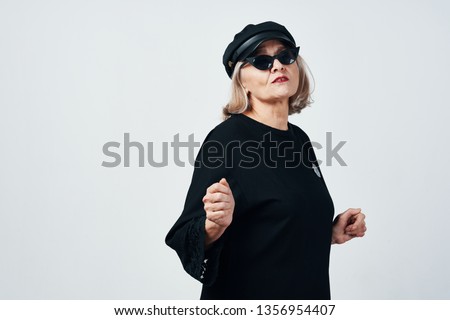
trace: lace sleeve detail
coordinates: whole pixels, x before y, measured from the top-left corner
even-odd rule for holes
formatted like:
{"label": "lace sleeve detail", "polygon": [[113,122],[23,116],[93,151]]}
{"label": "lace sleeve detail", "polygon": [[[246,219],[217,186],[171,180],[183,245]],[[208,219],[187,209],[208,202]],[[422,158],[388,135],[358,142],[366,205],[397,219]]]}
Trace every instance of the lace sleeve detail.
{"label": "lace sleeve detail", "polygon": [[205,248],[205,222],[206,216],[195,219],[189,226],[187,234],[187,250],[191,253],[189,259],[184,266],[187,273],[199,281],[206,285],[211,285],[216,279],[219,267],[219,263],[220,253],[223,246],[223,237],[214,242],[206,251]]}

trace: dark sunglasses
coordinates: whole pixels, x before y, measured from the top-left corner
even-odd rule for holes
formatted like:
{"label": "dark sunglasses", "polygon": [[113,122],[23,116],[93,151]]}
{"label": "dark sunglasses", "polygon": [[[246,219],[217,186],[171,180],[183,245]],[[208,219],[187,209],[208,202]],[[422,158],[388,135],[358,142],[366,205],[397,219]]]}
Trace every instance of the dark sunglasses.
{"label": "dark sunglasses", "polygon": [[284,65],[289,65],[295,62],[298,55],[300,47],[293,48],[288,48],[273,56],[265,55],[260,55],[246,58],[245,61],[249,63],[259,70],[267,70],[272,68],[274,60],[276,59]]}

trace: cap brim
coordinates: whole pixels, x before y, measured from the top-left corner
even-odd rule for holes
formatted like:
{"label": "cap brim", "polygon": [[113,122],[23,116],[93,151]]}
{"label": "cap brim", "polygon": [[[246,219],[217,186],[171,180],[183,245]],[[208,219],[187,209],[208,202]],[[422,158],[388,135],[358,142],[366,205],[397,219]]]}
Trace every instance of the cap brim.
{"label": "cap brim", "polygon": [[252,52],[253,52],[264,42],[268,40],[280,40],[284,42],[293,47],[295,47],[295,43],[284,34],[282,32],[272,31],[260,33],[252,37],[244,42],[235,52],[235,57],[236,57],[234,61],[241,61],[250,56]]}

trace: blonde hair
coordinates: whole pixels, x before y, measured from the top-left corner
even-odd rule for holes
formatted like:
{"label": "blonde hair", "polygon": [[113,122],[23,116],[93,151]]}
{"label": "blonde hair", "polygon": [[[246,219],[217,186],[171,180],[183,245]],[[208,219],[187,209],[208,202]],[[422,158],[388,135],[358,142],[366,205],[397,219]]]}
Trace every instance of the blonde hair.
{"label": "blonde hair", "polygon": [[[310,70],[303,58],[299,55],[296,61],[299,71],[299,85],[297,91],[293,96],[289,98],[289,115],[296,113],[300,113],[302,109],[308,106],[314,102],[311,96],[314,90],[310,91],[310,77],[314,84],[314,79]],[[225,120],[231,116],[231,114],[238,114],[252,108],[246,91],[240,80],[240,71],[245,62],[242,61],[237,62],[232,75],[231,84],[231,94],[229,102],[223,108],[223,120]]]}

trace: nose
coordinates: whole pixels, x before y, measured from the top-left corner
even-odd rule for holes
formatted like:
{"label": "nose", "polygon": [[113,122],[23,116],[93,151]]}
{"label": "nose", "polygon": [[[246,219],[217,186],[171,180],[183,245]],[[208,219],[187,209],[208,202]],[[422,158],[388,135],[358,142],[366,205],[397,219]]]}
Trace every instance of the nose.
{"label": "nose", "polygon": [[284,70],[285,67],[284,66],[279,60],[275,58],[273,62],[272,69],[271,67],[271,72],[273,73],[279,70]]}

